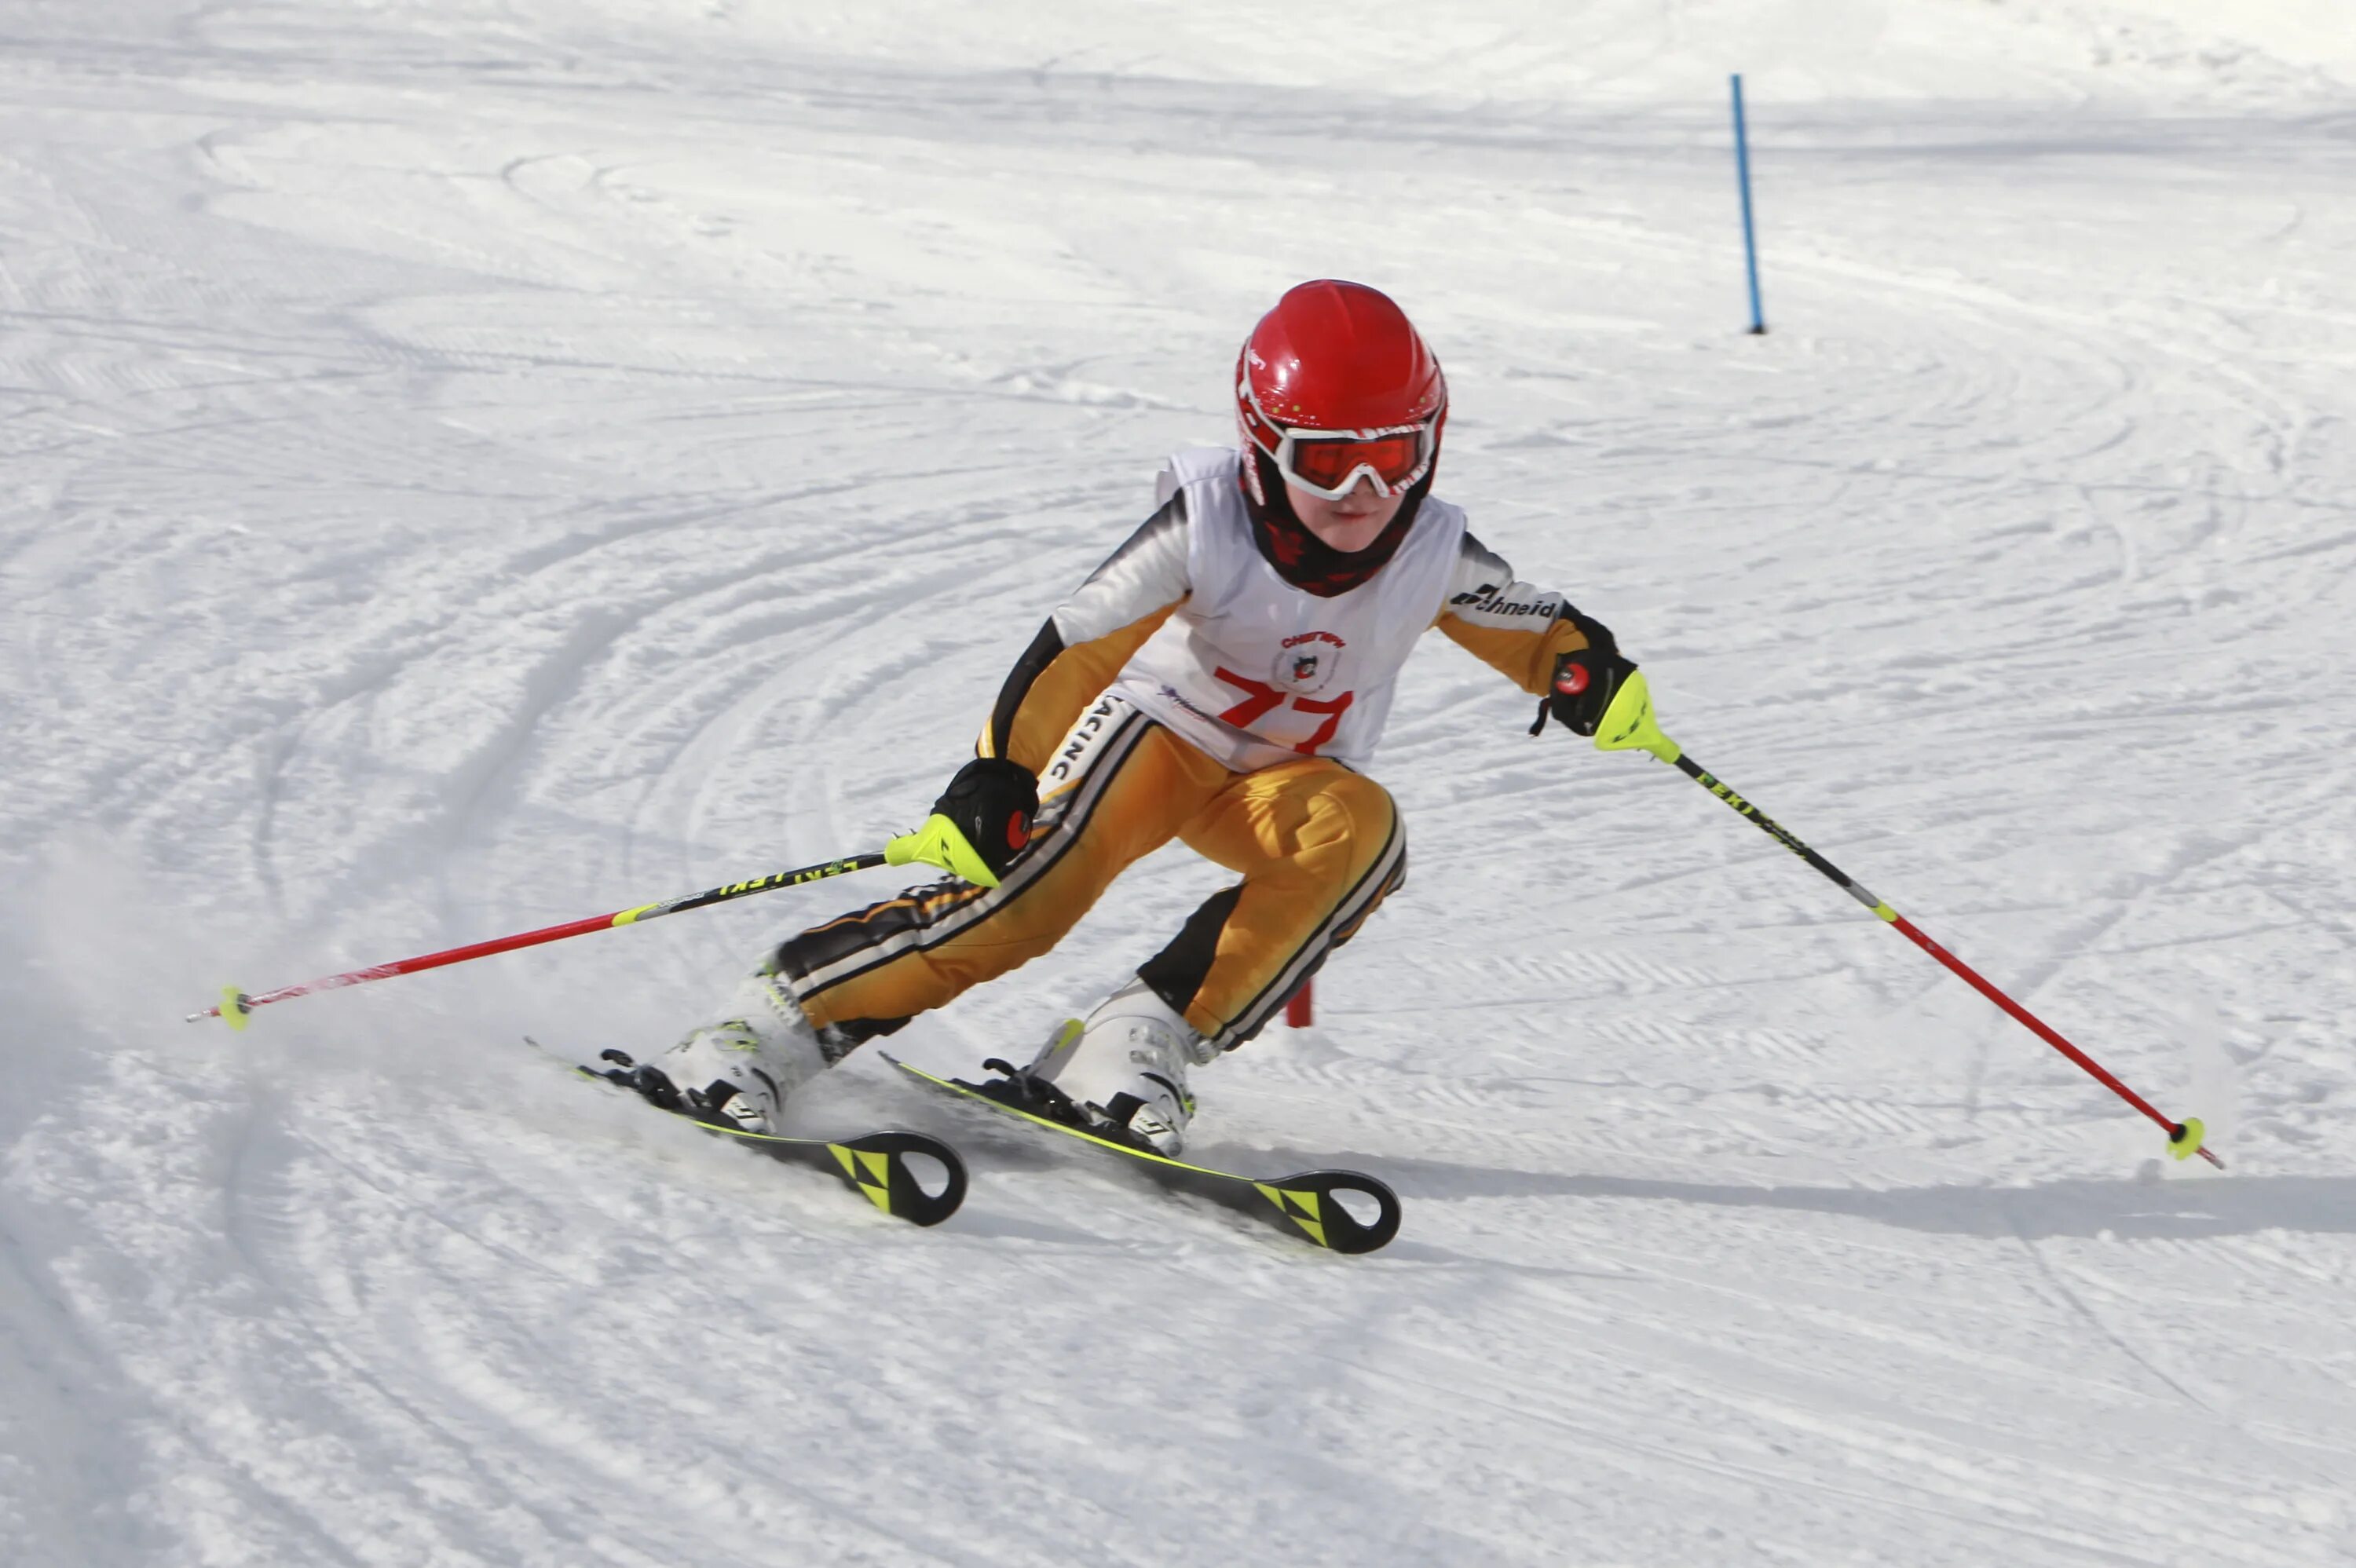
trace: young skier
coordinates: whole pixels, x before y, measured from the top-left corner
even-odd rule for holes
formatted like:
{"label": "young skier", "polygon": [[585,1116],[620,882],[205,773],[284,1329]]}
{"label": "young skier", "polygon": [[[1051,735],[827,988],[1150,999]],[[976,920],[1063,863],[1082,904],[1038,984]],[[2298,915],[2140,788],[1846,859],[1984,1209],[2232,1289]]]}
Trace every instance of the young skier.
{"label": "young skier", "polygon": [[862,1044],[1052,948],[1123,869],[1175,837],[1240,879],[1205,901],[1159,953],[1086,1017],[1060,1027],[1027,1071],[1066,1096],[1093,1126],[1174,1155],[1194,1108],[1186,1072],[1249,1040],[1405,878],[1405,843],[1390,795],[1365,773],[1404,659],[1433,626],[1541,699],[1540,711],[1589,736],[1630,670],[1609,631],[1555,593],[1527,585],[1466,530],[1464,513],[1430,495],[1448,410],[1440,366],[1397,304],[1372,287],[1323,279],[1290,289],[1245,341],[1235,377],[1240,446],[1178,453],[1159,475],[1156,511],[1048,618],[1003,685],[976,745],[922,828],[890,846],[892,863],[927,862],[955,874],[800,933],[776,949],[711,1021],[637,1072],[637,1086],[655,1101],[767,1131],[794,1089]]}

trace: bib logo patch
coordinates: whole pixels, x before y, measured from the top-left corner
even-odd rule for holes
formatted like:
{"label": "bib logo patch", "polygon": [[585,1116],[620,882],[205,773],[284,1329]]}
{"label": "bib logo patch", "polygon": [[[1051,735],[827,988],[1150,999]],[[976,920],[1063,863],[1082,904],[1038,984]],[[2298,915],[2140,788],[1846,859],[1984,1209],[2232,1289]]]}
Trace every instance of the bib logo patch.
{"label": "bib logo patch", "polygon": [[1299,696],[1315,696],[1333,682],[1339,672],[1346,643],[1339,636],[1326,631],[1312,631],[1286,638],[1280,647],[1272,673],[1277,688]]}

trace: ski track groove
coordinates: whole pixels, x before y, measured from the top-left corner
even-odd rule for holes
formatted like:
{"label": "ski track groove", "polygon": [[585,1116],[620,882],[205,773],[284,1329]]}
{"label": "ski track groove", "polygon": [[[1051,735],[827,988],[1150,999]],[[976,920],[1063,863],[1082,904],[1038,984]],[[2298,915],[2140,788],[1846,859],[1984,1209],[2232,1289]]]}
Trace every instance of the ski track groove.
{"label": "ski track groove", "polygon": [[[1888,1469],[1919,1490],[1942,1492],[1953,1501],[2019,1510],[2047,1509],[2083,1500],[2111,1482],[2094,1472],[2054,1473],[2050,1460],[2027,1472],[2018,1461],[1985,1451],[1968,1426],[1948,1422],[1952,1435],[1934,1438],[1925,1426],[1905,1435],[1869,1439],[1855,1422],[1833,1423],[1782,1400],[1763,1404],[1741,1391],[1742,1368],[1756,1360],[1718,1368],[1738,1380],[1730,1385],[1712,1381],[1705,1397],[1726,1406],[1719,1417],[1693,1424],[1726,1441],[1730,1418],[1748,1413],[1840,1443],[1852,1451],[1850,1464]],[[2102,1545],[2115,1525],[2134,1525],[2183,1501],[2174,1485],[2137,1483],[2075,1532],[2042,1531],[2015,1525],[2023,1533],[2087,1549]],[[2072,1298],[2069,1306],[2145,1372],[2212,1417],[2215,1413],[2126,1345]],[[1697,1341],[1677,1356],[1630,1357],[1630,1362],[1672,1368],[1708,1366],[1719,1358]],[[1751,1475],[1783,1487],[1815,1488],[1819,1484],[1804,1477],[1724,1465],[1729,1475]],[[1879,1499],[1842,1489],[1842,1494],[1879,1506],[1918,1508],[1960,1520],[1974,1517],[1901,1499]],[[1957,1345],[1932,1347],[1982,1371],[1999,1369],[1992,1359],[1970,1357]],[[1586,1331],[1611,1333],[1616,1325],[1601,1317],[1581,1325]],[[2040,1256],[2036,1260],[2046,1283],[2068,1295]],[[2222,1493],[2207,1499],[2211,1507],[2225,1507],[2238,1499]],[[2026,1499],[2017,1495],[2023,1482],[2034,1479],[2035,1495]],[[1682,1392],[1698,1397],[1704,1385],[1687,1382]],[[1940,1473],[1953,1477],[1944,1488],[1927,1478]],[[1584,1317],[1568,1298],[1555,1304]],[[1909,1413],[1910,1426],[1933,1419]],[[2270,1559],[2254,1553],[2239,1559],[2261,1563]],[[1986,1474],[1991,1464],[2006,1473],[1999,1477]],[[1741,1297],[1742,1291],[1724,1287],[1718,1293]]]}
{"label": "ski track groove", "polygon": [[[432,1407],[401,1392],[338,1331],[348,1331],[357,1315],[344,1303],[337,1325],[312,1323],[301,1317],[303,1295],[294,1281],[319,1291],[348,1281],[335,1265],[341,1260],[312,1244],[294,1243],[294,1267],[273,1268],[254,1242],[258,1222],[249,1215],[254,1182],[246,1174],[253,1141],[249,1118],[238,1132],[225,1193],[227,1211],[223,1233],[246,1272],[294,1311],[272,1315],[286,1324],[284,1331],[307,1347],[310,1365],[332,1369],[331,1380],[381,1405],[407,1436],[397,1447],[410,1456],[403,1464],[415,1468],[414,1450],[420,1441],[441,1450],[447,1470],[508,1476],[509,1498],[529,1499],[532,1467],[509,1462],[510,1445],[483,1443],[478,1436],[459,1431],[441,1403],[458,1385],[447,1379],[426,1391],[436,1402]],[[561,1511],[526,1500],[522,1505],[546,1533],[561,1539],[571,1533]],[[518,1261],[432,1211],[407,1209],[454,1235],[500,1255],[505,1264]],[[318,1147],[298,1137],[293,1140],[305,1154],[318,1155]],[[337,1406],[351,1410],[356,1403],[348,1393],[337,1393]],[[456,1548],[446,1537],[436,1545],[435,1556]],[[409,1366],[402,1358],[385,1358],[380,1364],[391,1367]],[[305,1228],[299,1221],[287,1228],[301,1234]],[[348,1163],[333,1161],[339,1168],[353,1173]],[[479,1562],[498,1560],[472,1553]]]}

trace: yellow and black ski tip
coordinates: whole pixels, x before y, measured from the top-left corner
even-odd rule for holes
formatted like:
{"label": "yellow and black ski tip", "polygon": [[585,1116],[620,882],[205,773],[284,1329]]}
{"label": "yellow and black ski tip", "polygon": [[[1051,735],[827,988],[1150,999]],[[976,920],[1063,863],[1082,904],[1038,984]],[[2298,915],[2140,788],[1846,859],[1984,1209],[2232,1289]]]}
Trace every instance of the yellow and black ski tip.
{"label": "yellow and black ski tip", "polygon": [[[812,1166],[831,1172],[884,1212],[920,1226],[937,1225],[955,1214],[968,1189],[968,1176],[961,1158],[949,1145],[929,1136],[902,1129],[887,1129],[836,1139],[780,1136],[756,1133],[729,1125],[691,1116],[711,1132],[735,1139],[781,1162]],[[940,1168],[937,1190],[928,1191],[908,1161],[911,1155],[927,1159]]]}
{"label": "yellow and black ski tip", "polygon": [[[784,1163],[806,1165],[834,1175],[885,1213],[925,1228],[940,1223],[957,1212],[968,1190],[969,1177],[962,1160],[952,1146],[927,1135],[902,1129],[884,1129],[841,1138],[780,1136],[758,1133],[679,1109],[659,1106],[665,1114],[683,1116],[715,1135],[732,1138]],[[581,1065],[574,1070],[583,1077],[610,1083],[636,1095],[626,1073]],[[626,1054],[608,1051],[604,1059],[630,1064]],[[937,1168],[937,1173],[911,1165],[912,1157]]]}
{"label": "yellow and black ski tip", "polygon": [[[831,1172],[884,1212],[920,1226],[937,1225],[956,1212],[966,1193],[969,1179],[962,1160],[950,1146],[927,1135],[899,1129],[885,1129],[838,1139],[779,1136],[752,1132],[734,1125],[691,1117],[710,1131],[737,1140],[781,1162],[813,1166]],[[907,1160],[910,1155],[926,1158],[940,1167],[939,1189],[928,1192]]]}
{"label": "yellow and black ski tip", "polygon": [[[1387,1184],[1365,1173],[1327,1168],[1251,1184],[1280,1217],[1320,1245],[1348,1255],[1378,1250],[1397,1235],[1402,1212],[1398,1196]],[[1373,1218],[1362,1221],[1342,1200],[1355,1197],[1372,1206]]]}
{"label": "yellow and black ski tip", "polygon": [[[1002,1077],[980,1083],[939,1076],[883,1053],[886,1061],[916,1079],[1026,1123],[1128,1157],[1161,1185],[1213,1201],[1276,1226],[1287,1233],[1341,1254],[1375,1252],[1396,1237],[1401,1222],[1401,1202],[1387,1183],[1361,1172],[1324,1168],[1266,1180],[1172,1158],[1056,1116],[1052,1100],[1024,1093],[1023,1086]],[[1372,1211],[1362,1220],[1353,1207]]]}
{"label": "yellow and black ski tip", "polygon": [[[929,1136],[900,1129],[885,1129],[824,1144],[841,1179],[886,1212],[922,1227],[938,1224],[958,1211],[967,1190],[968,1176],[961,1159],[950,1146]],[[909,1155],[927,1159],[941,1168],[938,1190],[927,1191],[908,1163]],[[760,1135],[745,1135],[764,1143]]]}

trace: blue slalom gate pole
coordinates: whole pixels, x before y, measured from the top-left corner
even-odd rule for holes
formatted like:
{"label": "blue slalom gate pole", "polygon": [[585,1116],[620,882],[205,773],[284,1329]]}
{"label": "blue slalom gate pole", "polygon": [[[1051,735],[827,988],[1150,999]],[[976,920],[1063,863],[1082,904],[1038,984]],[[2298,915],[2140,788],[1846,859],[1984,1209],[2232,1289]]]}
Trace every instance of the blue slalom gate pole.
{"label": "blue slalom gate pole", "polygon": [[1763,319],[1758,271],[1741,76],[1738,73],[1730,76],[1735,145],[1737,158],[1749,291],[1752,320],[1748,331],[1753,335],[1763,335],[1767,330]]}

